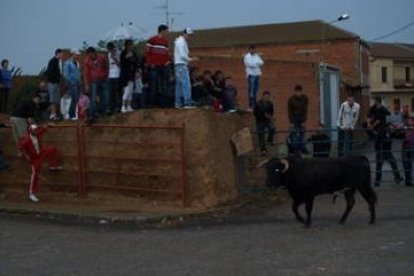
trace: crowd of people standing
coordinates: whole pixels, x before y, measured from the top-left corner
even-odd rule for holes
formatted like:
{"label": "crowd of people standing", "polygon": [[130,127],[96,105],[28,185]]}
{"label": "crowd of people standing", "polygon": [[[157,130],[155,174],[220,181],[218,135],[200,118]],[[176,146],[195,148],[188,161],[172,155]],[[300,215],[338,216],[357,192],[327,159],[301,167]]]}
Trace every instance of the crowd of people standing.
{"label": "crowd of people standing", "polygon": [[[201,71],[196,65],[197,58],[190,55],[188,43],[194,33],[192,29],[186,27],[174,42],[173,58],[170,54],[167,25],[159,25],[157,34],[148,39],[145,45],[145,56],[141,58],[135,53],[133,40],[126,39],[121,52],[114,41],[107,43],[107,52],[103,53],[92,47],[87,48],[82,59],[79,50],[71,50],[67,59],[63,62],[63,50],[57,49],[47,65],[43,80],[39,83],[39,89],[30,100],[18,102],[11,115],[11,123],[16,144],[20,142],[31,125],[42,120],[93,120],[98,117],[119,113],[128,113],[140,108],[165,108],[190,109],[199,106],[207,106],[218,112],[234,112],[237,108],[236,97],[238,92],[231,77],[221,70],[212,71],[208,70]],[[248,88],[248,108],[255,116],[260,151],[262,155],[268,155],[268,147],[275,145],[275,133],[274,106],[271,100],[271,92],[264,91],[259,101],[256,101],[260,86],[261,68],[264,64],[262,57],[257,53],[255,45],[250,45],[243,58]],[[331,136],[324,131],[325,126],[321,124],[319,130],[307,140],[305,138],[309,101],[302,85],[298,84],[293,89],[293,93],[289,98],[287,105],[290,128],[287,139],[288,152],[296,155],[307,154],[306,141],[313,143],[313,156],[321,158],[330,156],[331,146]],[[392,140],[387,119],[391,114],[381,103],[381,99],[376,99],[369,113],[367,121],[367,129],[374,133],[376,157],[376,186],[380,186],[383,162],[389,160],[397,184],[403,180],[398,171],[395,158],[392,153]],[[345,156],[353,154],[354,134],[359,116],[360,106],[351,94],[340,106],[338,117],[338,156]],[[403,161],[406,185],[412,186],[411,168],[414,157],[414,132],[407,128],[403,144]],[[6,112],[9,93],[11,89],[13,69],[8,69],[8,60],[2,60],[1,65],[1,76],[0,112]],[[406,118],[405,125],[413,127],[414,118]]]}

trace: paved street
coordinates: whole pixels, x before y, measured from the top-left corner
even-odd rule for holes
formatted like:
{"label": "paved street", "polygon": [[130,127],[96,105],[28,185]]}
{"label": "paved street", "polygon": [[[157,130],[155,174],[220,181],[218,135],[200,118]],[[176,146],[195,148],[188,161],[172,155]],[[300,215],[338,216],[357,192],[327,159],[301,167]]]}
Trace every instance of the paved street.
{"label": "paved street", "polygon": [[338,199],[336,205],[332,205],[330,196],[318,197],[314,212],[314,223],[312,229],[305,229],[293,220],[289,203],[269,208],[252,208],[217,219],[186,221],[179,227],[165,229],[161,227],[145,226],[80,225],[67,222],[55,222],[31,217],[0,214],[0,275],[413,275],[414,267],[414,189],[388,186],[378,189],[379,200],[377,225],[372,226],[368,225],[368,213],[366,204],[358,197],[357,204],[346,225],[342,226],[336,223],[343,209],[343,199]]}

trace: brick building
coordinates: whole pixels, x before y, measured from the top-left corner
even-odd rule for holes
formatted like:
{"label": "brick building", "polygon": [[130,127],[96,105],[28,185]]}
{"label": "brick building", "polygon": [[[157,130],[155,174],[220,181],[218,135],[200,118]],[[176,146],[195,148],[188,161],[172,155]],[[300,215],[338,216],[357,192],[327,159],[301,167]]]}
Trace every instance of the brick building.
{"label": "brick building", "polygon": [[[265,61],[261,83],[260,91],[268,90],[272,92],[273,97],[279,117],[280,127],[287,126],[286,104],[295,83],[302,83],[310,99],[312,112],[310,126],[313,127],[329,113],[331,117],[327,124],[333,126],[339,103],[347,91],[351,91],[355,94],[358,101],[362,103],[364,113],[368,104],[368,69],[369,46],[359,36],[322,21],[310,21],[305,22],[234,27],[214,29],[196,30],[189,43],[191,54],[202,58],[193,64],[203,70],[204,68],[212,70],[219,69],[232,76],[236,81],[239,92],[239,102],[245,108],[247,104],[247,86],[242,58],[247,51],[248,45],[255,44],[258,52]],[[322,74],[322,69],[327,69],[325,74]]]}

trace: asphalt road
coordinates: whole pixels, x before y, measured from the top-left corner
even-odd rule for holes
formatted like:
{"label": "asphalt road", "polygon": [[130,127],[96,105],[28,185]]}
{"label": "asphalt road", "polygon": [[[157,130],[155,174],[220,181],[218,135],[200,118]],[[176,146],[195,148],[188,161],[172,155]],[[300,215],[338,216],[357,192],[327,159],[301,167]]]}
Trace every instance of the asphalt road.
{"label": "asphalt road", "polygon": [[368,212],[366,204],[358,197],[356,205],[346,225],[338,225],[337,222],[343,210],[343,200],[338,199],[336,205],[332,205],[330,197],[326,196],[318,198],[315,205],[313,225],[311,229],[305,229],[293,219],[289,203],[278,206],[248,209],[214,219],[198,219],[175,228],[98,225],[81,225],[68,222],[63,223],[23,216],[0,214],[0,275],[414,275],[414,188],[396,187],[383,187],[378,190],[379,200],[377,224],[368,226]]}

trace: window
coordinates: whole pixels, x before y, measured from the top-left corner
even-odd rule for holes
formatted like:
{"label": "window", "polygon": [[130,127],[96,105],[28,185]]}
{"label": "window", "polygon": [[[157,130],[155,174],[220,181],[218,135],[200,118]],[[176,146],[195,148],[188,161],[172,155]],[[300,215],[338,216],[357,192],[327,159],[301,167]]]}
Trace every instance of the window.
{"label": "window", "polygon": [[410,82],[411,78],[410,73],[410,67],[406,67],[405,70],[405,80],[406,82]]}
{"label": "window", "polygon": [[382,83],[387,83],[387,67],[382,67],[381,69],[382,79]]}
{"label": "window", "polygon": [[395,109],[399,110],[401,105],[400,104],[400,99],[399,98],[395,98],[394,101],[394,109]]}

